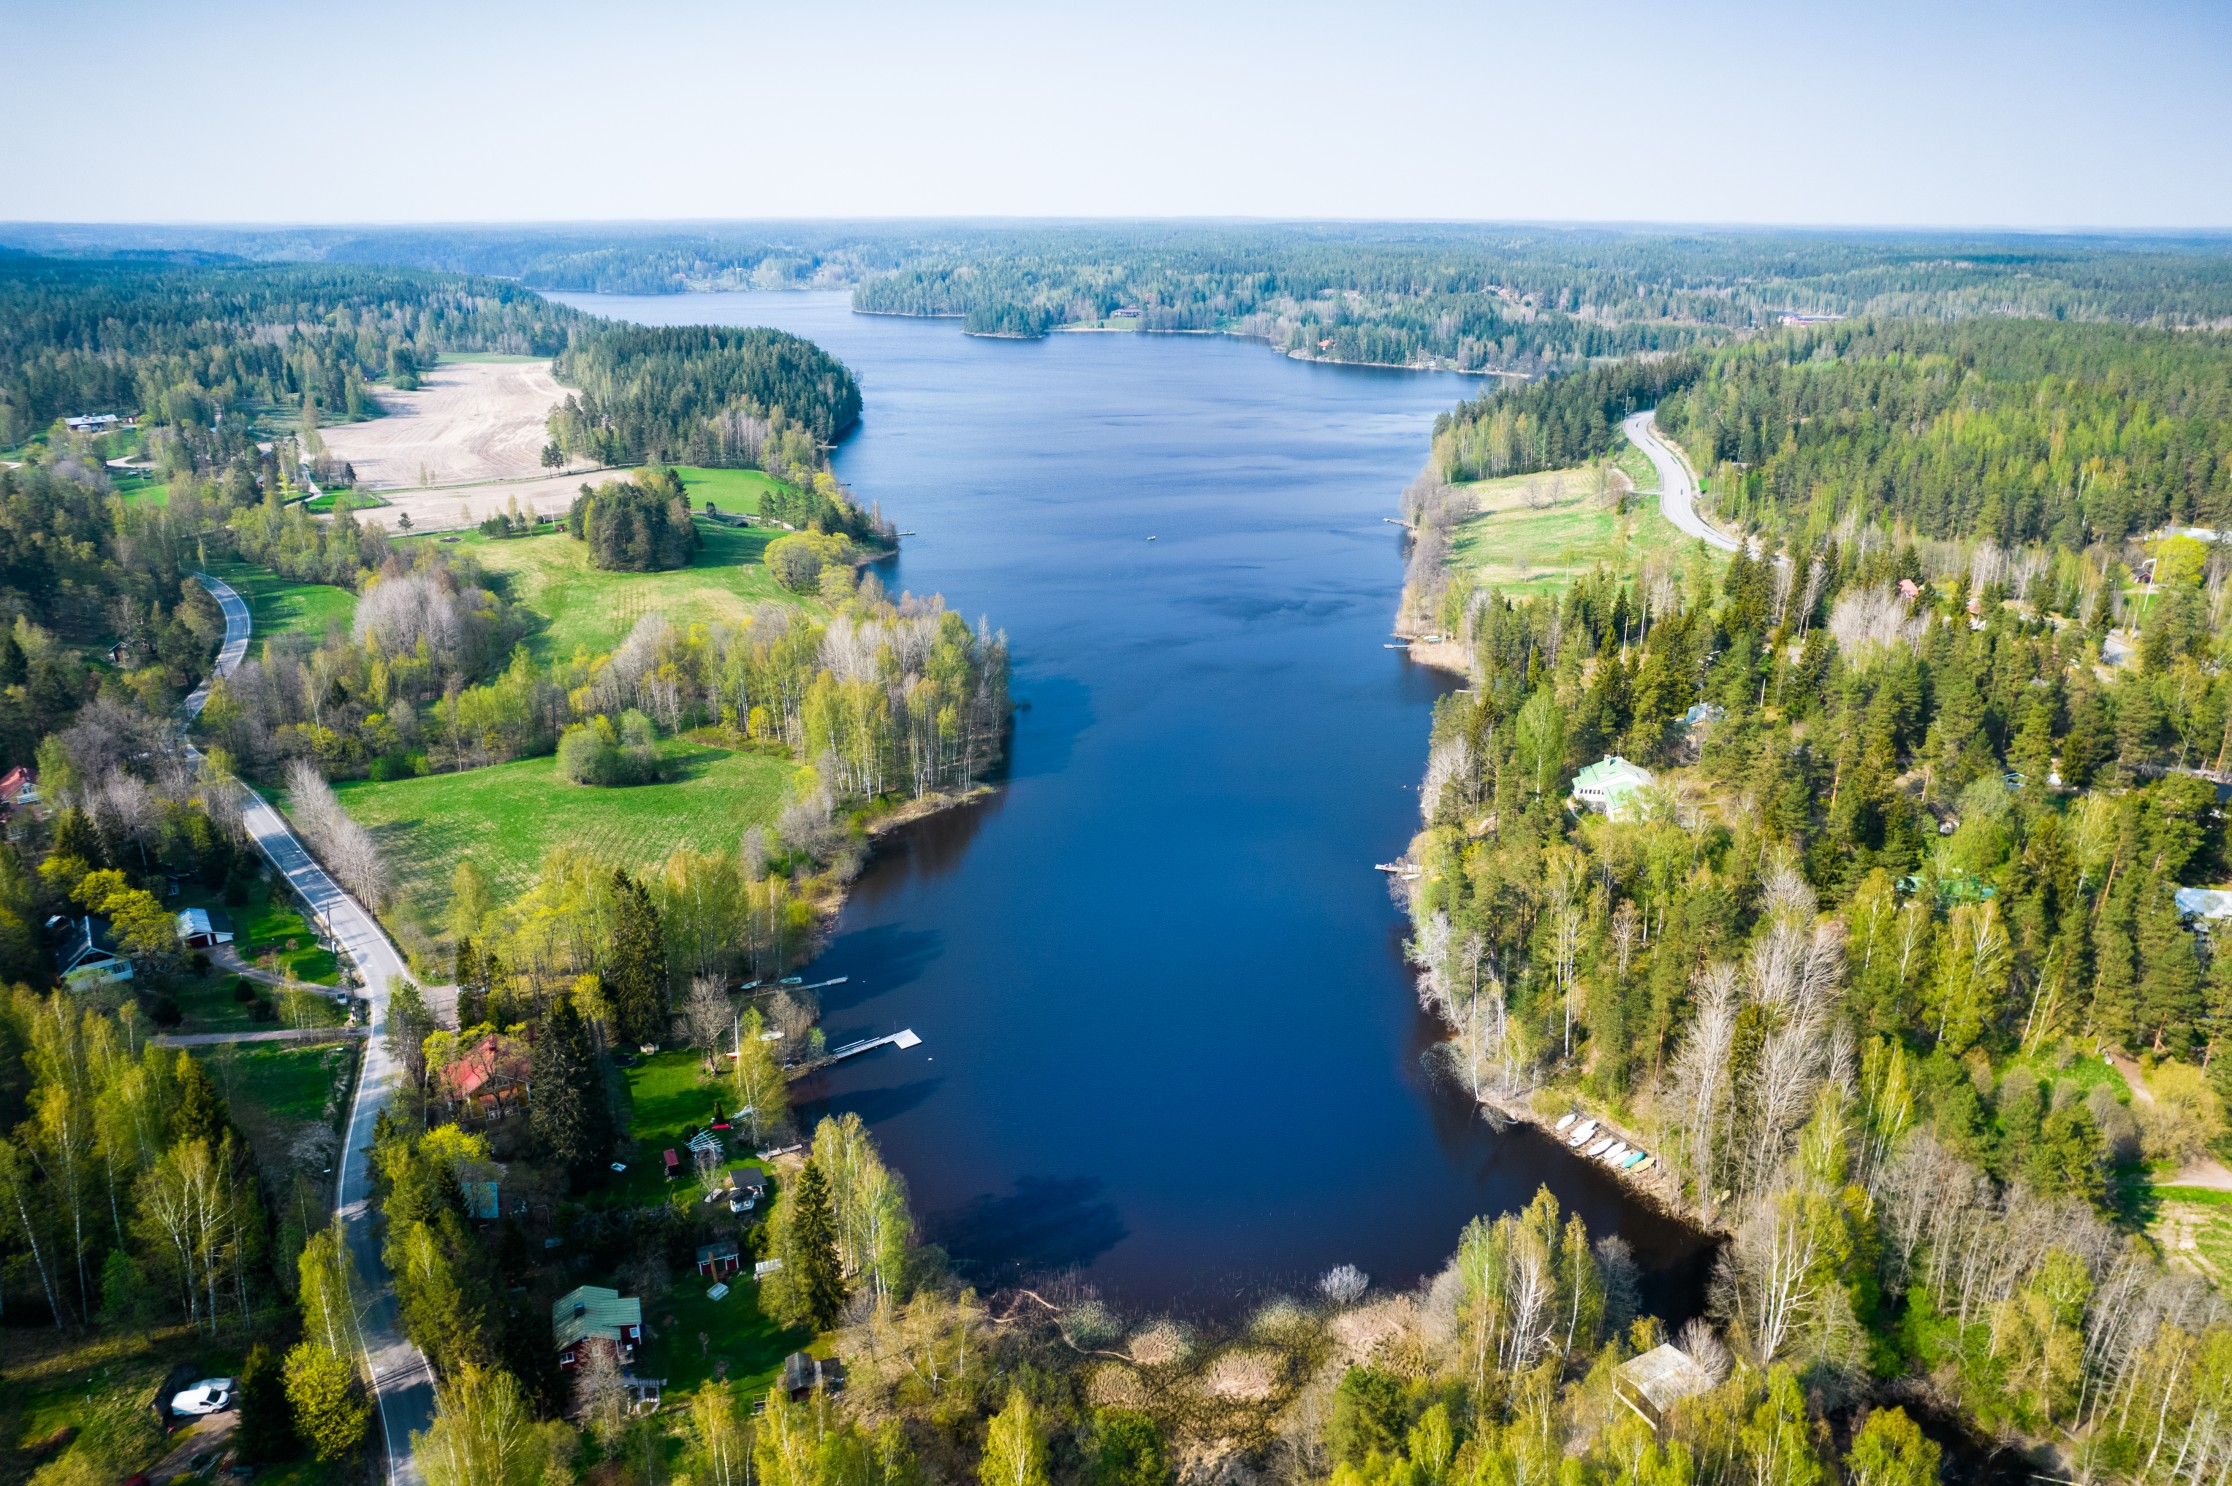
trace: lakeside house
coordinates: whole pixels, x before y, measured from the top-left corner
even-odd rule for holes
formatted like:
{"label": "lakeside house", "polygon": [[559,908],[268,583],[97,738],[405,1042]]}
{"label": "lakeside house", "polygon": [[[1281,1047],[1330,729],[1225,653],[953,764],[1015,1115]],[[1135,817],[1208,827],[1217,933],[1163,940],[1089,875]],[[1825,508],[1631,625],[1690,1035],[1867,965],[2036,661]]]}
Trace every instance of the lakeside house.
{"label": "lakeside house", "polygon": [[727,1187],[736,1197],[756,1199],[763,1197],[767,1191],[768,1180],[766,1172],[754,1166],[740,1164],[729,1167],[727,1175]]}
{"label": "lakeside house", "polygon": [[592,1348],[609,1349],[621,1364],[631,1363],[642,1338],[642,1310],[640,1298],[620,1296],[616,1289],[584,1284],[556,1301],[552,1309],[553,1329],[562,1369],[572,1370],[586,1360]]}
{"label": "lakeside house", "polygon": [[176,932],[181,944],[191,949],[204,949],[234,942],[235,932],[229,916],[220,910],[189,908],[179,912],[175,919]]}
{"label": "lakeside house", "polygon": [[1667,1342],[1621,1365],[1614,1373],[1614,1390],[1617,1397],[1656,1431],[1663,1431],[1666,1411],[1679,1401],[1713,1387],[1713,1379],[1706,1369],[1677,1347]]}
{"label": "lakeside house", "polygon": [[1621,819],[1632,810],[1637,793],[1655,784],[1655,778],[1650,772],[1618,755],[1609,755],[1582,769],[1575,778],[1570,799],[1581,807]]}
{"label": "lakeside house", "polygon": [[126,982],[134,979],[135,968],[132,961],[118,949],[109,921],[95,914],[66,918],[58,915],[48,920],[49,933],[59,935],[54,961],[56,976],[71,990],[84,990],[102,982]]}

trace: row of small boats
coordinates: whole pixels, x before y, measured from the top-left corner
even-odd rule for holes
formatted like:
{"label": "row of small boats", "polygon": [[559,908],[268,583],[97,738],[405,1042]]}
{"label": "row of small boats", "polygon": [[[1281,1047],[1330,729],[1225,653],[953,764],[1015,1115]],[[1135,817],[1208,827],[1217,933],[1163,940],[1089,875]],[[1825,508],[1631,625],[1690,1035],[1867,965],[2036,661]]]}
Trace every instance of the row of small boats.
{"label": "row of small boats", "polygon": [[1584,1118],[1577,1112],[1569,1112],[1555,1123],[1554,1130],[1572,1149],[1619,1172],[1638,1175],[1655,1166],[1655,1157],[1609,1133],[1593,1119]]}

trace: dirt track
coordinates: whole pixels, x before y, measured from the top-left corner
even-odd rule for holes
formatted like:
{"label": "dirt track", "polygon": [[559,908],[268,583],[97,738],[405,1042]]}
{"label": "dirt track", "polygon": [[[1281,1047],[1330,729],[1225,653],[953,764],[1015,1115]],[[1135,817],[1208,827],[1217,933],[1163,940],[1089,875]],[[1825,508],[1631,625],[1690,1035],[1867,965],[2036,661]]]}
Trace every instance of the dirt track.
{"label": "dirt track", "polygon": [[353,465],[360,485],[380,491],[532,478],[547,474],[539,459],[548,440],[546,416],[567,394],[552,376],[549,362],[523,363],[455,363],[437,366],[414,392],[382,391],[376,395],[387,416],[322,431],[331,454]]}

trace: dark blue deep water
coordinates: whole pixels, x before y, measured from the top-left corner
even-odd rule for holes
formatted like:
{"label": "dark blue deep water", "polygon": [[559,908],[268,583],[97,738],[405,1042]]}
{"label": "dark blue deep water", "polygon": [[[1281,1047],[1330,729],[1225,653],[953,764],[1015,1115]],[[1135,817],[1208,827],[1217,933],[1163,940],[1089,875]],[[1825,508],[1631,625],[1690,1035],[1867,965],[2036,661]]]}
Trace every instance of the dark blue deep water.
{"label": "dark blue deep water", "polygon": [[835,456],[840,478],[917,534],[882,574],[890,588],[934,593],[1009,633],[1018,711],[1006,787],[986,804],[921,823],[885,848],[856,885],[832,945],[807,978],[852,977],[823,998],[830,1043],[911,1026],[924,1046],[863,1056],[802,1091],[819,1108],[858,1110],[906,1180],[926,1233],[983,1283],[1074,1269],[1122,1305],[1217,1311],[1353,1261],[1383,1284],[1406,1285],[1443,1263],[1468,1218],[1522,1206],[1544,1182],[1597,1232],[1624,1233],[1646,1268],[1646,1301],[1672,1315],[1694,1311],[1704,1250],[1698,1237],[1626,1199],[1618,1180],[1530,1131],[1495,1131],[1422,1063],[1437,1026],[1419,1011],[1399,949],[1406,927],[1373,863],[1399,855],[1412,832],[1432,704],[1453,682],[1383,648],[1401,585],[1402,531],[1382,521],[1426,456],[1433,417],[1477,388],[1466,378],[1298,364],[1253,343],[1193,336],[1059,335],[1033,343],[969,338],[949,323],[851,315],[843,295],[735,294],[659,297],[565,296],[583,309],[649,323],[770,324],[814,339],[852,367],[863,389],[865,420]]}

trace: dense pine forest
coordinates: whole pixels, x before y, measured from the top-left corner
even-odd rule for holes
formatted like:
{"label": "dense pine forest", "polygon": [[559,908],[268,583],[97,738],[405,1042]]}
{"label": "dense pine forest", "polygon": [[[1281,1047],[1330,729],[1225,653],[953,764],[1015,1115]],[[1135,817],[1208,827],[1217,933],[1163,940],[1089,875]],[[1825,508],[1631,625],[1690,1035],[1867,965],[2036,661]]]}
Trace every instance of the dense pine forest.
{"label": "dense pine forest", "polygon": [[[561,450],[605,463],[663,462],[726,465],[763,463],[770,449],[802,434],[819,446],[836,442],[859,422],[859,389],[843,364],[808,341],[769,329],[615,326],[580,337],[557,361],[560,379],[581,389],[552,419],[553,437]],[[818,464],[818,452],[786,462]]]}

